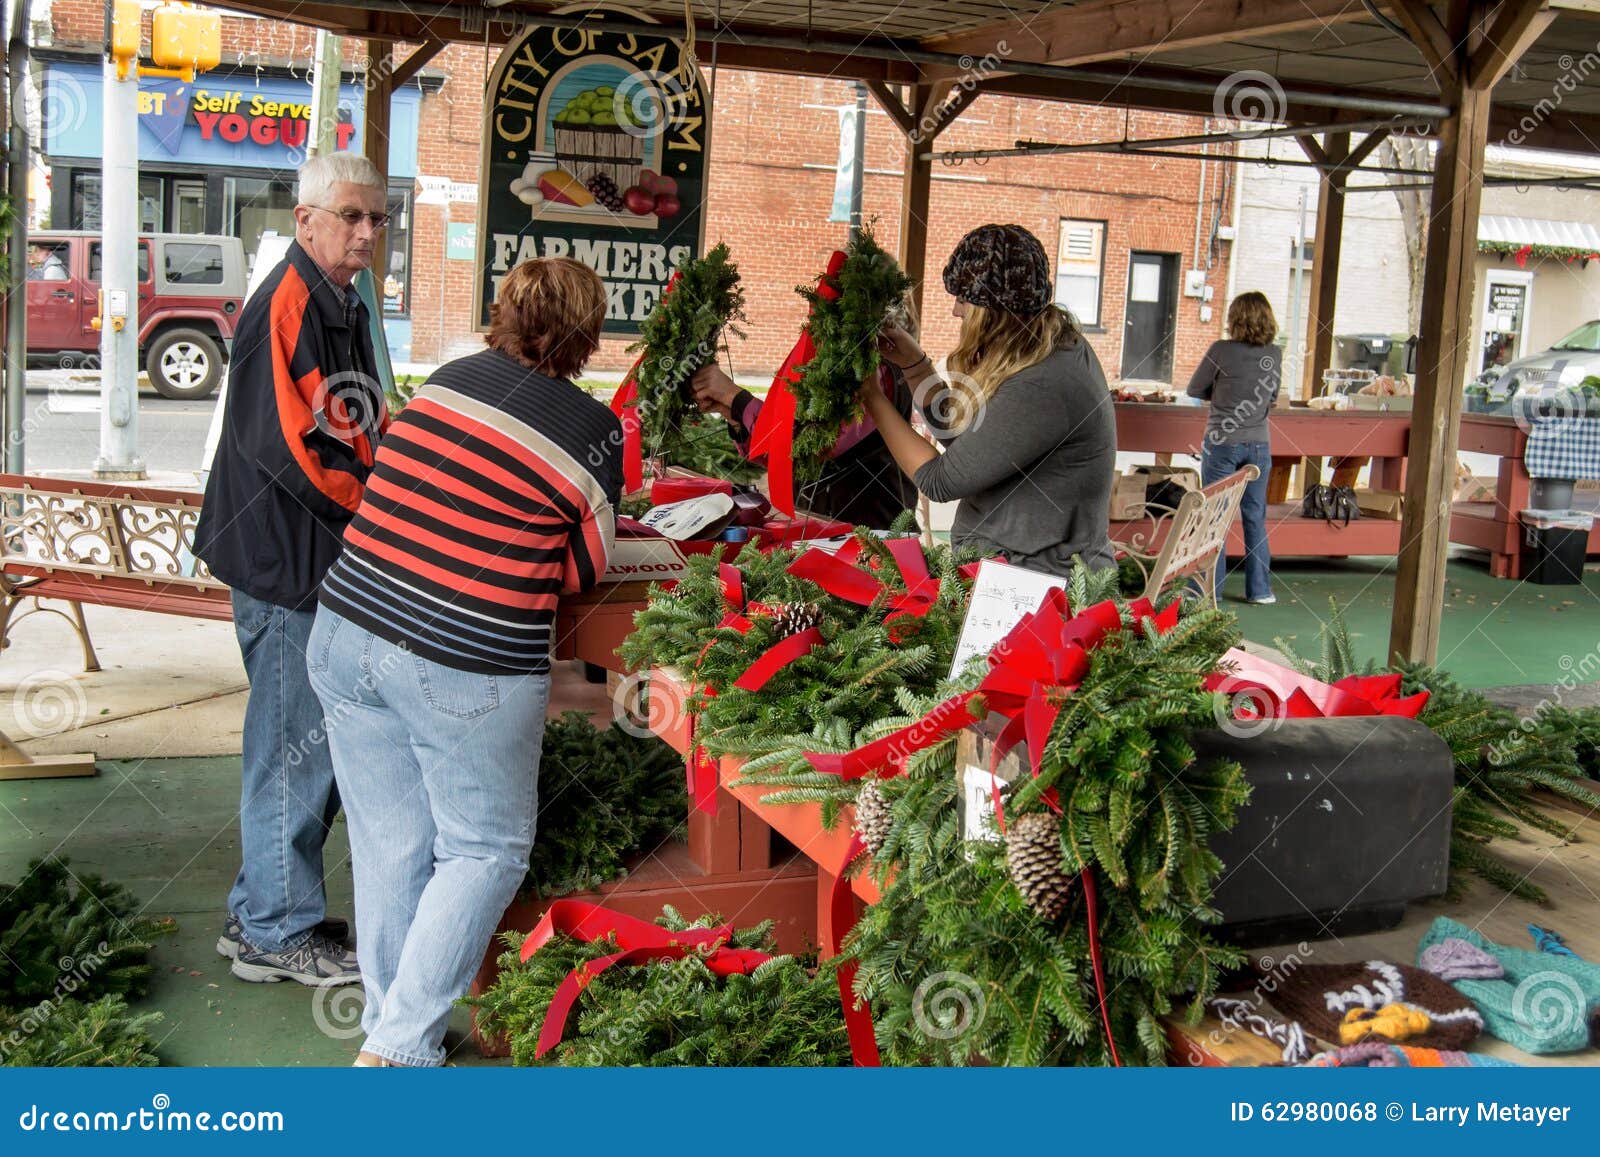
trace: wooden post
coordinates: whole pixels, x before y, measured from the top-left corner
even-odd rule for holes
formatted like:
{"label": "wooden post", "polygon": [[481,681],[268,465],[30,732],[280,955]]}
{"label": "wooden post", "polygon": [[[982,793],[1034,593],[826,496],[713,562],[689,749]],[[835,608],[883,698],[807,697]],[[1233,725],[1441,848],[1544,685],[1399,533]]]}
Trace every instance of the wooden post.
{"label": "wooden post", "polygon": [[1505,0],[1497,17],[1496,32],[1507,19],[1518,24],[1517,36],[1491,36],[1501,44],[1488,62],[1478,52],[1485,43],[1477,5],[1458,0],[1449,7],[1449,26],[1436,31],[1429,21],[1438,19],[1422,6],[1402,5],[1425,33],[1428,48],[1451,46],[1440,75],[1441,91],[1455,113],[1440,123],[1432,192],[1421,312],[1416,385],[1389,651],[1392,658],[1430,663],[1437,657],[1464,380],[1470,363],[1477,232],[1492,85],[1516,61],[1503,50],[1509,40],[1525,47],[1525,32],[1540,5],[1536,0]]}
{"label": "wooden post", "polygon": [[[1301,396],[1307,399],[1321,394],[1322,373],[1330,367],[1344,215],[1347,171],[1341,164],[1348,156],[1349,132],[1326,133],[1318,158],[1320,175],[1313,257],[1313,278],[1308,303],[1307,335],[1308,339]],[[1311,140],[1302,137],[1302,143],[1311,151]]]}
{"label": "wooden post", "polygon": [[[364,107],[363,147],[366,156],[375,166],[387,185],[389,171],[389,148],[392,96],[392,71],[394,56],[392,45],[372,43],[373,53],[367,74]],[[387,245],[378,243],[374,249],[371,271],[381,301],[386,270]]]}
{"label": "wooden post", "polygon": [[[920,326],[924,301],[923,283],[926,267],[926,242],[931,190],[932,158],[922,158],[932,144],[932,137],[919,132],[914,122],[904,136],[904,159],[898,245],[900,264],[912,282],[911,301],[914,312]],[[919,114],[932,95],[932,85],[914,85],[909,90],[908,108],[913,115]]]}

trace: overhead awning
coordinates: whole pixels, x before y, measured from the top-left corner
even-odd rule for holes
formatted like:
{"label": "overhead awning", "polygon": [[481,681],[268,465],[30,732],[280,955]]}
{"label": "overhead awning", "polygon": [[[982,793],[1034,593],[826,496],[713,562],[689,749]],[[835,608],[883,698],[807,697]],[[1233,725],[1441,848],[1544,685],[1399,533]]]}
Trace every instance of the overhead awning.
{"label": "overhead awning", "polygon": [[1600,228],[1586,222],[1553,220],[1493,215],[1480,215],[1478,226],[1478,242],[1505,245],[1529,245],[1554,247],[1600,253]]}

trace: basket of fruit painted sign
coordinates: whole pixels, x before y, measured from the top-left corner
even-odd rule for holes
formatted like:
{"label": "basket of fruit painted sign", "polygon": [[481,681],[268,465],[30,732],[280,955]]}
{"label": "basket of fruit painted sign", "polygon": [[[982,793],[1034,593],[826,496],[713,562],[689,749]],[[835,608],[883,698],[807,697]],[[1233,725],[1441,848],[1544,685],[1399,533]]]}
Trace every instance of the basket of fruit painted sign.
{"label": "basket of fruit painted sign", "polygon": [[643,166],[646,140],[638,114],[628,100],[618,100],[613,86],[601,85],[573,96],[555,115],[553,138],[554,152],[562,167],[576,176],[587,188],[600,183],[593,179],[602,175],[618,193],[634,185]]}

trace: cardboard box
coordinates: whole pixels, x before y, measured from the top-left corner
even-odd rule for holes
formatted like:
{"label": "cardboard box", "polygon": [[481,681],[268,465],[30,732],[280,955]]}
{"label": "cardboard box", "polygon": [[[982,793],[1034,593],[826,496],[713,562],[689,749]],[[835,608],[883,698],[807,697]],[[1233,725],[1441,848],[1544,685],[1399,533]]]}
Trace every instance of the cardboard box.
{"label": "cardboard box", "polygon": [[1141,464],[1133,468],[1134,472],[1145,477],[1147,486],[1153,487],[1164,481],[1172,481],[1189,489],[1201,489],[1201,476],[1198,470],[1192,467],[1157,464]]}
{"label": "cardboard box", "polygon": [[1399,491],[1374,489],[1363,489],[1357,491],[1358,506],[1363,516],[1383,520],[1399,521],[1402,517],[1403,505],[1403,493]]}
{"label": "cardboard box", "polygon": [[1115,476],[1111,495],[1109,516],[1111,520],[1125,520],[1143,516],[1144,512],[1142,508],[1146,500],[1147,478],[1135,471]]}
{"label": "cardboard box", "polygon": [[1488,502],[1492,503],[1497,501],[1497,480],[1481,478],[1474,476],[1467,479],[1454,496],[1453,501],[1460,502]]}
{"label": "cardboard box", "polygon": [[1409,395],[1375,396],[1351,393],[1348,397],[1351,410],[1405,413],[1413,412],[1413,397]]}

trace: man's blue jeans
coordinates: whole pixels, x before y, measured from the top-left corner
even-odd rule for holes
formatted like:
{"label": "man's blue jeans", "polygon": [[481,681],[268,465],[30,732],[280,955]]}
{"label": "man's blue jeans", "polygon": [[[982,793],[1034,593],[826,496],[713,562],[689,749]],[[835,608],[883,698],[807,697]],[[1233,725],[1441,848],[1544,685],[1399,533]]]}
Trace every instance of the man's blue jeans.
{"label": "man's blue jeans", "polygon": [[326,712],[329,740],[349,827],[355,888],[358,956],[366,999],[363,1050],[403,1065],[438,1065],[444,1060],[443,1039],[454,1002],[470,987],[498,923],[526,875],[535,826],[538,771],[550,683],[549,674],[485,674],[450,668],[397,647],[325,607],[318,612],[308,654],[309,673]]}
{"label": "man's blue jeans", "polygon": [[242,865],[229,897],[229,909],[241,920],[243,940],[254,947],[271,953],[298,946],[326,916],[322,847],[339,807],[332,762],[324,734],[322,707],[309,683],[305,652],[315,612],[292,610],[232,591],[234,623],[250,687],[244,722],[240,839]]}
{"label": "man's blue jeans", "polygon": [[[1202,454],[1202,484],[1208,486],[1251,464],[1256,465],[1261,474],[1246,486],[1240,509],[1246,553],[1244,563],[1247,599],[1264,598],[1272,594],[1270,578],[1270,556],[1265,524],[1266,502],[1271,462],[1268,442],[1212,443],[1208,440]],[[1221,597],[1223,580],[1227,570],[1226,552],[1218,561],[1216,581],[1217,595]]]}

